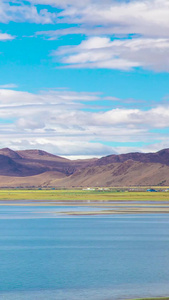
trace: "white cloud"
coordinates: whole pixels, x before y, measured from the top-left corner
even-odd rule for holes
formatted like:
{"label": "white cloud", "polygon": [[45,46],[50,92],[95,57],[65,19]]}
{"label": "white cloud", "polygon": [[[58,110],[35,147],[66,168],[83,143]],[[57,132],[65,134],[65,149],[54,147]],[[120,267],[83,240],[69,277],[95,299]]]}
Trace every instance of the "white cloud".
{"label": "white cloud", "polygon": [[[119,1],[115,0],[99,1],[92,0],[84,1],[58,1],[49,2],[54,6],[58,6],[62,8],[61,12],[57,14],[58,22],[72,24],[67,28],[56,30],[37,32],[37,35],[42,35],[48,37],[48,39],[57,39],[60,35],[77,34],[82,34],[91,37],[84,41],[78,46],[62,47],[55,52],[56,56],[61,55],[61,62],[68,68],[100,68],[124,70],[130,70],[138,67],[159,72],[163,71],[168,73],[169,69],[169,60],[168,56],[169,50],[169,4],[168,0],[151,0]],[[111,41],[109,36],[117,37],[120,39]],[[41,3],[41,0],[32,2],[33,3]],[[43,3],[48,3],[44,0]],[[130,38],[127,37],[130,33]]]}
{"label": "white cloud", "polygon": [[[83,9],[86,5],[90,5],[92,1],[90,0],[80,0],[82,1],[76,0],[29,0],[30,3],[35,4],[51,5],[52,6],[62,8],[64,9],[70,7],[70,6],[82,8],[83,6]],[[99,0],[98,3],[100,2]]]}
{"label": "white cloud", "polygon": [[[80,1],[76,0],[31,0],[26,2],[21,0],[13,1],[11,6],[11,1],[0,0],[0,21],[6,23],[11,21],[18,22],[28,22],[40,24],[55,24],[62,23],[71,24],[70,28],[56,30],[37,32],[37,35],[44,35],[51,39],[56,39],[59,35],[74,34],[84,34],[92,37],[87,39],[77,46],[60,47],[59,51],[54,52],[57,56],[61,55],[61,60],[65,66],[73,68],[102,68],[124,70],[130,70],[138,67],[145,68],[156,71],[169,71],[169,60],[168,56],[169,48],[169,4],[168,0],[153,0],[149,1],[145,0],[125,1],[109,0],[105,1],[97,0],[84,0]],[[15,38],[8,34],[0,34],[0,40],[6,40]],[[109,36],[119,36],[120,39],[112,41]],[[51,12],[49,8],[49,4],[53,7]],[[128,34],[135,36],[128,38]],[[48,6],[42,6],[38,4],[45,4]],[[123,39],[124,35],[127,39]]]}
{"label": "white cloud", "polygon": [[13,40],[15,37],[11,35],[6,33],[1,33],[0,31],[0,41],[4,41]]}
{"label": "white cloud", "polygon": [[[111,147],[105,146],[99,143],[92,144],[92,143],[84,141],[80,141],[82,142],[80,144],[78,140],[72,141],[67,141],[65,138],[64,140],[60,139],[58,140],[50,138],[39,138],[29,137],[25,139],[21,139],[16,137],[9,142],[7,141],[9,147],[15,150],[21,149],[25,150],[26,149],[39,149],[47,151],[54,154],[63,156],[72,159],[88,158],[88,157],[92,158],[93,157],[100,157],[104,154],[110,154],[115,153],[115,150]],[[4,140],[0,142],[0,148],[4,147],[5,139]]]}
{"label": "white cloud", "polygon": [[[148,1],[144,0],[128,1],[116,1],[112,0],[102,1],[88,0],[78,1],[48,0],[29,1],[32,3],[49,3],[54,6],[63,8],[58,17],[61,17],[60,22],[73,24],[77,23],[81,25],[78,29],[74,28],[66,29],[62,31],[63,34],[76,33],[84,33],[88,35],[115,34],[131,34],[135,33],[147,37],[169,37],[169,4],[168,0],[154,0]],[[61,31],[56,31],[55,34],[61,34]],[[54,31],[52,35],[54,36]]]}
{"label": "white cloud", "polygon": [[169,71],[169,39],[146,39],[140,38],[120,40],[115,40],[111,41],[110,38],[100,37],[93,37],[83,41],[78,46],[64,46],[60,47],[57,51],[53,51],[53,56],[60,57],[63,64],[68,67],[77,68],[105,68],[114,69],[129,70],[137,67],[141,67],[157,71]]}
{"label": "white cloud", "polygon": [[73,99],[74,103],[76,101],[90,101],[99,100],[100,98],[98,93],[77,92],[57,90],[52,90],[47,92],[43,91],[38,94],[34,94],[26,92],[11,90],[4,89],[0,89],[0,107],[8,105],[15,106],[20,106],[29,105],[33,104],[34,106],[42,104],[45,105],[51,104],[52,105],[56,104],[56,105],[69,103],[69,105]]}
{"label": "white cloud", "polygon": [[[158,106],[145,111],[138,109],[123,109],[125,108],[114,109],[104,112],[95,112],[83,110],[85,107],[84,100],[90,109],[90,101],[96,100],[101,102],[104,97],[96,93],[80,93],[63,90],[49,91],[43,92],[36,94],[5,89],[0,89],[0,141],[0,147],[10,147],[15,149],[32,148],[40,148],[61,155],[87,155],[100,156],[116,152],[116,147],[106,145],[107,142],[112,143],[122,143],[139,142],[153,144],[155,140],[164,141],[166,133],[156,133],[156,129],[161,129],[169,127],[169,106]],[[117,150],[122,151],[119,145]]]}
{"label": "white cloud", "polygon": [[158,107],[145,111],[137,109],[118,109],[120,108],[115,109],[102,113],[94,113],[93,115],[93,119],[95,124],[103,125],[105,124],[110,126],[117,125],[126,126],[132,129],[133,128],[162,128],[169,127],[169,106],[161,106],[159,105]]}
{"label": "white cloud", "polygon": [[[168,0],[153,0],[149,1],[145,0],[125,1],[105,0],[59,0],[30,0],[26,2],[22,0],[18,1],[0,0],[0,21],[6,23],[10,21],[42,23],[42,24],[59,22],[64,23],[77,24],[81,25],[78,29],[70,28],[62,31],[63,34],[80,32],[89,35],[94,35],[131,34],[135,33],[147,37],[169,37],[169,4]],[[60,12],[57,11],[52,13],[46,8],[45,9],[37,4],[50,5],[55,8],[61,8]],[[56,34],[61,34],[61,31],[56,31]]]}
{"label": "white cloud", "polygon": [[41,24],[49,24],[53,23],[56,18],[56,13],[52,13],[47,10],[48,9],[40,9],[39,11],[35,5],[26,5],[24,1],[18,1],[18,3],[15,3],[15,2],[11,5],[10,6],[11,1],[4,1],[0,0],[0,22],[3,23],[9,23],[10,21],[19,22],[27,22]]}
{"label": "white cloud", "polygon": [[9,84],[0,85],[0,89],[9,89],[15,88],[19,87],[15,84],[11,84],[13,83]]}

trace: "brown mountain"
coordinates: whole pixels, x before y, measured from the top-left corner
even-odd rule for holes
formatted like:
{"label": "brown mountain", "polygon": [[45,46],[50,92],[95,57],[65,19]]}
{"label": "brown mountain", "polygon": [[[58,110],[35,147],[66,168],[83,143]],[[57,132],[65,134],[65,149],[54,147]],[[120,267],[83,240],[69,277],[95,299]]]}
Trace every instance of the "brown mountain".
{"label": "brown mountain", "polygon": [[51,185],[55,186],[74,187],[72,186],[83,187],[92,186],[96,187],[131,186],[137,186],[160,185],[164,185],[169,186],[169,166],[157,163],[147,163],[137,162],[132,160],[128,160],[123,163],[114,163],[105,165],[89,167],[82,169],[77,170],[74,174],[66,178],[63,178],[60,182],[56,180],[52,181]]}
{"label": "brown mountain", "polygon": [[158,185],[169,185],[169,149],[165,149],[154,153],[132,153],[117,155],[110,155],[99,159],[87,160],[69,160],[65,158],[51,154],[41,150],[30,150],[14,151],[8,148],[0,149],[0,187],[11,187],[20,186],[27,187],[36,186],[34,187],[43,186],[63,187],[110,186]]}
{"label": "brown mountain", "polygon": [[100,159],[96,162],[96,165],[104,165],[112,163],[122,163],[128,160],[131,160],[146,163],[158,163],[162,164],[169,165],[169,149],[164,149],[155,153],[139,153],[139,152],[123,154],[119,155],[111,155],[104,157]]}
{"label": "brown mountain", "polygon": [[68,159],[58,156],[49,153],[41,150],[28,150],[14,151],[8,148],[0,149],[0,175],[11,176],[21,177],[37,175],[44,173],[44,177],[46,172],[53,172],[57,173],[59,178],[65,176],[71,175],[78,169],[82,167],[87,166],[94,160],[78,160],[72,161]]}
{"label": "brown mountain", "polygon": [[16,152],[8,148],[2,148],[4,149],[0,149],[0,155],[4,155],[11,158],[12,159],[21,159],[21,156]]}

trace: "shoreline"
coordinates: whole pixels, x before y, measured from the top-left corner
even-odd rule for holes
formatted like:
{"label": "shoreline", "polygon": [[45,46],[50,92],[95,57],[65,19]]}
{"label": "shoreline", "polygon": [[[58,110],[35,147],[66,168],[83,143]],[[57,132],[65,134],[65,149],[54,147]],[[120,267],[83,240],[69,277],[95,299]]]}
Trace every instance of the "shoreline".
{"label": "shoreline", "polygon": [[[151,201],[151,203],[144,201],[141,202],[136,200],[133,204],[133,201],[119,202],[121,203],[115,202],[101,202],[89,201],[91,202],[85,201],[73,201],[69,200],[69,201],[56,200],[56,201],[45,200],[39,201],[41,200],[0,200],[0,206],[18,206],[31,207],[29,206],[36,207],[53,207],[62,208],[62,210],[58,212],[53,211],[52,213],[61,215],[74,216],[89,216],[114,215],[121,214],[121,215],[125,214],[129,215],[130,214],[134,215],[143,214],[169,214],[169,203],[165,203],[160,201]],[[81,207],[81,211],[73,210],[72,207]],[[71,207],[71,210],[65,212],[63,207]],[[48,213],[47,209],[45,213]]]}
{"label": "shoreline", "polygon": [[152,297],[154,298],[150,297],[152,298],[143,298],[131,299],[128,300],[169,300],[169,297]]}

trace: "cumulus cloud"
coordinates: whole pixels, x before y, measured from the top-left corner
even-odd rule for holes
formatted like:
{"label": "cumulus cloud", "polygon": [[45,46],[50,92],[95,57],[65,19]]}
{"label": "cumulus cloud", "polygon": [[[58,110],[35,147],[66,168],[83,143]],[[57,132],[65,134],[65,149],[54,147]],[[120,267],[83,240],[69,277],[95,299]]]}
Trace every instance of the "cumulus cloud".
{"label": "cumulus cloud", "polygon": [[90,101],[102,101],[104,96],[97,93],[76,92],[72,92],[68,90],[57,90],[42,92],[36,94],[25,92],[6,89],[0,89],[0,141],[0,146],[5,147],[7,146],[15,149],[34,148],[40,148],[61,155],[75,155],[100,156],[110,154],[116,151],[116,147],[111,146],[111,143],[127,143],[134,142],[153,143],[156,138],[163,142],[165,134],[152,133],[152,130],[169,127],[169,106],[157,106],[146,111],[139,109],[132,109],[118,108],[105,111],[94,112],[89,110],[85,110],[86,106],[90,107]]}
{"label": "cumulus cloud", "polygon": [[93,115],[94,123],[97,124],[102,125],[106,124],[107,126],[110,125],[124,125],[130,128],[138,127],[145,128],[162,128],[169,127],[169,106],[161,106],[159,105],[158,107],[145,111],[137,109],[121,109],[117,108],[103,113],[94,113]]}
{"label": "cumulus cloud", "polygon": [[1,33],[0,31],[0,41],[4,41],[13,40],[15,37],[11,35],[6,33]]}

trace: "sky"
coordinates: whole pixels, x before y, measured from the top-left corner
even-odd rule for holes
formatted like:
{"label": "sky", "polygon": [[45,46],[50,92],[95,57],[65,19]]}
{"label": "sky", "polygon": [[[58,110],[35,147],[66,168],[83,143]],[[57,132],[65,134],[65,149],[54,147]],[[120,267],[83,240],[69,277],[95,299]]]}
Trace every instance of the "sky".
{"label": "sky", "polygon": [[73,159],[79,158],[98,157],[114,154],[133,152],[152,152],[169,147],[169,0],[38,0],[0,0],[0,148],[7,147],[14,150],[29,149],[41,149],[62,156]]}

